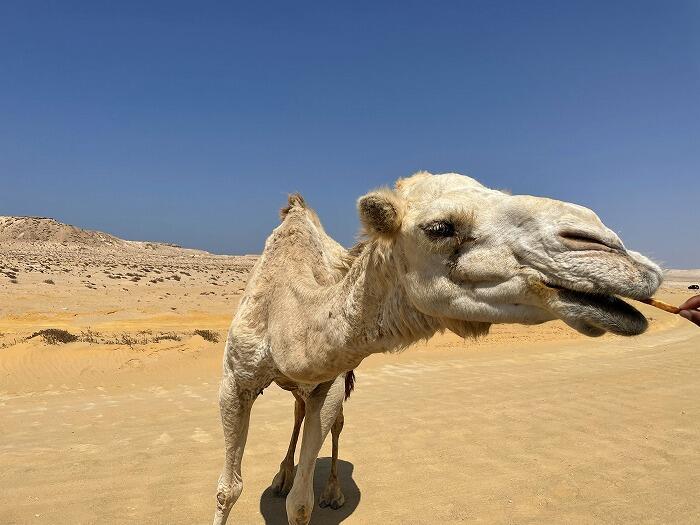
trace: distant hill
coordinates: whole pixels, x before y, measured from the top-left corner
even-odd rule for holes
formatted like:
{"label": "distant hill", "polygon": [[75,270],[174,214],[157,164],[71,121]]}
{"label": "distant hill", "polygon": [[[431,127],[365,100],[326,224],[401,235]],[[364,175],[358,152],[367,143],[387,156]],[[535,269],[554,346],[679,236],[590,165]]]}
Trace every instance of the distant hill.
{"label": "distant hill", "polygon": [[52,218],[42,217],[8,216],[0,216],[0,244],[27,243],[31,244],[50,243],[108,249],[173,251],[173,250],[204,253],[209,253],[201,250],[188,249],[169,243],[134,241],[125,240],[103,232],[84,229],[60,222]]}
{"label": "distant hill", "polygon": [[671,269],[666,272],[664,280],[664,284],[685,287],[692,284],[700,284],[700,269]]}

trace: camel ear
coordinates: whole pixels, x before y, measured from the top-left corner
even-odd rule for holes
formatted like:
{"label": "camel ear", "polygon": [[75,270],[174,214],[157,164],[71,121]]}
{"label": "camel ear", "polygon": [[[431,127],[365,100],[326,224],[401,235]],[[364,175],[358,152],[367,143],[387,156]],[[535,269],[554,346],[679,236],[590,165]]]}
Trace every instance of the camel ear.
{"label": "camel ear", "polygon": [[393,238],[400,228],[404,213],[404,202],[394,191],[384,188],[369,193],[362,197],[358,201],[358,209],[361,222],[365,232],[369,237],[389,239]]}

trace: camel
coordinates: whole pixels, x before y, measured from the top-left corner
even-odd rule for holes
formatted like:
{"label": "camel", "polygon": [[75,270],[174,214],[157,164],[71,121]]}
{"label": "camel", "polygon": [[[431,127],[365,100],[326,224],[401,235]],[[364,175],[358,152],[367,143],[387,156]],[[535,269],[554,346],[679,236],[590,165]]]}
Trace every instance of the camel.
{"label": "camel", "polygon": [[280,225],[272,232],[253,271],[227,337],[220,390],[220,406],[225,442],[224,466],[217,487],[214,525],[224,524],[243,487],[241,464],[253,402],[273,381],[304,400],[305,418],[298,465],[286,502],[288,524],[308,525],[314,505],[313,472],[319,449],[342,410],[346,373],[356,368],[364,358],[374,353],[400,350],[445,329],[465,338],[486,335],[492,323],[536,324],[558,319],[589,337],[609,332],[629,336],[645,332],[648,323],[642,314],[617,296],[638,299],[650,298],[662,282],[662,269],[641,254],[626,249],[620,239],[589,209],[571,203],[489,189],[472,178],[454,173],[435,175],[424,172],[397,181],[394,187],[370,191],[356,203],[365,238],[347,251],[326,234],[316,214],[299,195],[291,195]]}

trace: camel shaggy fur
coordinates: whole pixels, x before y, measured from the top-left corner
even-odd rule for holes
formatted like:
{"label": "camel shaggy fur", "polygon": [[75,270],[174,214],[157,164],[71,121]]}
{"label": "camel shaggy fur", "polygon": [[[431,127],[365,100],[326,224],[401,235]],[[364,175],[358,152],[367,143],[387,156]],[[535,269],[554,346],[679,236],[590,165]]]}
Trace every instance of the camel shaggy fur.
{"label": "camel shaggy fur", "polygon": [[[508,194],[487,188],[465,175],[420,173],[397,182],[394,188],[372,191],[358,200],[358,210],[366,239],[348,252],[325,233],[317,216],[298,195],[291,196],[281,224],[272,232],[254,269],[227,338],[220,391],[220,405],[225,441],[225,460],[217,491],[214,524],[223,524],[243,488],[241,465],[252,405],[260,393],[274,381],[303,401],[305,417],[299,461],[286,502],[288,523],[308,525],[314,504],[313,475],[315,460],[327,434],[338,423],[345,391],[345,375],[372,353],[398,350],[447,328],[463,337],[485,335],[492,323],[537,324],[558,318],[585,335],[596,336],[608,331],[625,336],[644,332],[648,322],[637,310],[615,296],[643,299],[651,296],[662,281],[661,269],[640,254],[627,250],[614,232],[607,228],[593,212],[581,206],[544,198]],[[283,488],[290,484],[292,466],[283,475]],[[293,463],[293,450],[285,462]]]}

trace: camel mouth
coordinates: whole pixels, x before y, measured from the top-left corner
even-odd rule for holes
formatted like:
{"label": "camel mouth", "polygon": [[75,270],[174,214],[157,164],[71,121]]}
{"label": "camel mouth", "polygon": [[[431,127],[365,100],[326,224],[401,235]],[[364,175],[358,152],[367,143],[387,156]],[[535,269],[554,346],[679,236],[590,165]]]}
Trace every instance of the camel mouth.
{"label": "camel mouth", "polygon": [[612,294],[584,292],[544,282],[545,286],[555,291],[556,297],[550,305],[555,314],[570,326],[583,334],[590,336],[598,336],[608,332],[625,336],[634,336],[645,332],[648,327],[648,322],[642,313],[625,301]]}

